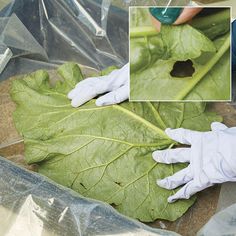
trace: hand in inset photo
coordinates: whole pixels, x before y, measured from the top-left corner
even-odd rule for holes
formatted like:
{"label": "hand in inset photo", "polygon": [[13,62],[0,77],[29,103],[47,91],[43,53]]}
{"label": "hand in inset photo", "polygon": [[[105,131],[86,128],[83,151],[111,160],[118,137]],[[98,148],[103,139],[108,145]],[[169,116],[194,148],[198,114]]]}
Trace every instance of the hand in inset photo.
{"label": "hand in inset photo", "polygon": [[161,28],[161,24],[168,24],[179,25],[187,22],[193,19],[198,13],[202,11],[202,8],[198,7],[199,8],[179,8],[168,7],[164,8],[150,8],[149,10],[153,18],[152,19],[153,24],[159,32]]}

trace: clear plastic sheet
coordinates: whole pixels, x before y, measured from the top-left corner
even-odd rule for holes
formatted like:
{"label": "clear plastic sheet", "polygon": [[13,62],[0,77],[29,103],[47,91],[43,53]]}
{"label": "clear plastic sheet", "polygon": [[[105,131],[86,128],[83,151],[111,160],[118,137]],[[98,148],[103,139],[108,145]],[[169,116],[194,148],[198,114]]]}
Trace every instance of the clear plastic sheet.
{"label": "clear plastic sheet", "polygon": [[[69,61],[75,61],[84,66],[95,68],[99,70],[111,65],[115,65],[120,66],[128,60],[128,12],[116,6],[110,6],[105,2],[101,4],[97,1],[93,1],[57,0],[15,0],[0,11],[0,40],[13,50],[14,57],[1,77],[3,79],[19,73],[15,68],[15,64],[21,63],[21,71],[24,73],[28,72],[29,68],[24,69],[21,58],[27,58],[35,61],[35,66],[32,66],[31,71],[42,67],[42,65],[37,66],[37,62],[41,63],[43,61],[53,68],[57,65]],[[24,65],[27,67],[27,61]]]}
{"label": "clear plastic sheet", "polygon": [[234,182],[227,182],[222,185],[220,194],[218,202],[217,211],[218,213],[214,215],[204,227],[199,231],[197,236],[221,236],[223,235],[232,236],[236,235],[236,197],[235,199],[236,193],[236,183]]}
{"label": "clear plastic sheet", "polygon": [[236,204],[234,204],[218,213],[210,219],[210,221],[198,232],[197,236],[232,236],[236,235]]}
{"label": "clear plastic sheet", "polygon": [[236,183],[234,182],[228,182],[223,184],[222,183],[220,195],[219,196],[217,208],[217,212],[221,211],[230,206],[234,204],[236,204]]}
{"label": "clear plastic sheet", "polygon": [[[128,61],[128,7],[132,5],[159,5],[163,6],[174,5],[185,5],[189,3],[189,0],[151,0],[147,1],[141,0],[84,0],[80,1],[74,0],[14,0],[0,10],[0,42],[2,41],[14,52],[14,56],[4,72],[0,76],[0,80],[6,79],[17,74],[30,72],[43,67],[54,69],[56,65],[64,63],[66,61],[74,61],[84,66],[93,68],[100,70],[112,65],[120,66],[124,64]],[[29,69],[27,60],[24,59],[27,58],[34,61]],[[20,63],[20,72],[18,65]]]}
{"label": "clear plastic sheet", "polygon": [[1,221],[0,236],[16,236],[20,235],[29,236],[78,236],[111,235],[150,236],[154,235],[177,236],[178,234],[171,232],[152,228],[123,216],[115,211],[111,206],[100,202],[84,198],[72,191],[56,184],[44,177],[18,167],[0,157],[0,217]]}
{"label": "clear plastic sheet", "polygon": [[11,51],[5,44],[1,43],[0,44],[0,75],[4,69],[11,58],[12,57],[12,53]]}

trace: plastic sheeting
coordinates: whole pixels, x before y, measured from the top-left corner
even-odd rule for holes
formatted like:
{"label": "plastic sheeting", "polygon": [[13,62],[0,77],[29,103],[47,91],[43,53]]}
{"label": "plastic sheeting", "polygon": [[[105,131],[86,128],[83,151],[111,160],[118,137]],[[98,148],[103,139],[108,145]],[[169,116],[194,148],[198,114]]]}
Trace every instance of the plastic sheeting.
{"label": "plastic sheeting", "polygon": [[0,157],[0,218],[1,220],[0,235],[5,236],[16,236],[20,235],[29,236],[33,235],[36,236],[85,236],[104,235],[150,236],[154,235],[177,236],[178,234],[171,232],[152,228],[123,216],[115,211],[112,207],[104,203],[84,198],[78,194],[70,190],[60,186],[42,176],[25,170],[14,165]]}
{"label": "plastic sheeting", "polygon": [[[44,67],[42,62],[47,63],[47,68],[52,68],[67,61],[75,61],[84,66],[95,68],[99,70],[111,65],[115,65],[120,66],[128,60],[128,12],[116,6],[110,6],[106,0],[102,5],[95,1],[55,0],[16,0],[0,11],[0,41],[12,49],[15,58],[8,66],[8,70],[2,77],[6,78],[12,75],[29,72]],[[26,58],[30,59],[31,68],[20,58]]]}
{"label": "plastic sheeting", "polygon": [[185,5],[189,3],[189,0],[153,0],[149,1],[139,0],[83,0],[79,1],[75,0],[15,0],[6,6],[3,4],[3,8],[0,12],[0,41],[9,47],[14,53],[14,57],[9,64],[4,73],[0,75],[0,81],[14,75],[33,71],[40,68],[53,69],[59,64],[69,61],[75,61],[81,65],[99,70],[103,69],[111,65],[121,66],[128,61],[128,7],[131,5],[160,5],[164,6],[175,5]]}
{"label": "plastic sheeting", "polygon": [[233,205],[218,213],[210,219],[210,221],[198,232],[197,236],[235,236],[236,234],[236,204]]}

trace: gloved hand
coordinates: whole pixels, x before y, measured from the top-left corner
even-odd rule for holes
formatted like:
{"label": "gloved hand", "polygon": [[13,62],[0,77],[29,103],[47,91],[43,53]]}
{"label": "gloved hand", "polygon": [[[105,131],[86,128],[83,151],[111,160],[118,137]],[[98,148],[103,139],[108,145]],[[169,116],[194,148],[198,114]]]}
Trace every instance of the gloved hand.
{"label": "gloved hand", "polygon": [[149,10],[152,16],[152,21],[157,30],[160,31],[161,27],[161,24],[172,24],[177,25],[185,23],[189,21],[197,15],[197,14],[203,9],[199,7],[197,8],[192,8],[184,7],[186,8],[170,7],[164,7],[166,8],[158,7],[150,7]]}
{"label": "gloved hand", "polygon": [[107,105],[116,104],[128,99],[129,95],[129,64],[127,64],[120,69],[112,71],[109,75],[97,77],[88,78],[78,83],[74,89],[69,92],[68,98],[72,100],[70,104],[74,107],[77,107],[85,103],[95,97],[101,94],[108,93],[100,97],[96,101],[96,106],[102,106]]}
{"label": "gloved hand", "polygon": [[172,139],[182,144],[192,145],[188,148],[179,148],[160,151],[156,151],[152,154],[155,161],[168,164],[182,162],[189,162],[190,164],[184,169],[176,173],[172,176],[165,178],[161,180],[157,180],[157,184],[161,187],[168,189],[174,189],[181,185],[185,185],[177,192],[168,198],[168,202],[172,203],[178,199],[189,199],[193,194],[217,183],[221,183],[229,181],[236,181],[236,127],[232,128],[229,128],[223,124],[218,122],[211,123],[211,131],[207,132],[199,132],[181,128],[177,129],[166,129],[166,134]]}

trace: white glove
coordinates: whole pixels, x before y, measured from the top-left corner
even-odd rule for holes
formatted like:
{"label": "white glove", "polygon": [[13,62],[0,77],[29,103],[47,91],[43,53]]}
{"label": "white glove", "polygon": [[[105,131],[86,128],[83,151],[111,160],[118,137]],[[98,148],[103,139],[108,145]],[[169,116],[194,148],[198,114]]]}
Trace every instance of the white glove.
{"label": "white glove", "polygon": [[108,93],[100,97],[96,101],[96,105],[101,106],[115,104],[122,102],[128,99],[129,95],[129,64],[127,64],[120,69],[112,71],[109,75],[97,77],[88,78],[78,83],[75,88],[68,93],[68,98],[72,100],[70,104],[74,107],[78,107],[95,97],[101,94]]}
{"label": "white glove", "polygon": [[207,132],[199,132],[181,128],[177,129],[166,129],[166,134],[172,139],[182,144],[192,145],[188,148],[179,148],[153,152],[153,157],[155,161],[168,164],[181,162],[182,163],[189,162],[190,164],[184,169],[167,178],[161,180],[157,180],[157,184],[161,187],[168,189],[174,189],[181,185],[185,185],[172,196],[168,197],[168,202],[172,203],[178,199],[189,199],[194,194],[217,183],[221,183],[229,181],[236,181],[236,127],[233,128],[229,128],[223,124],[218,122],[211,123],[211,131]]}

